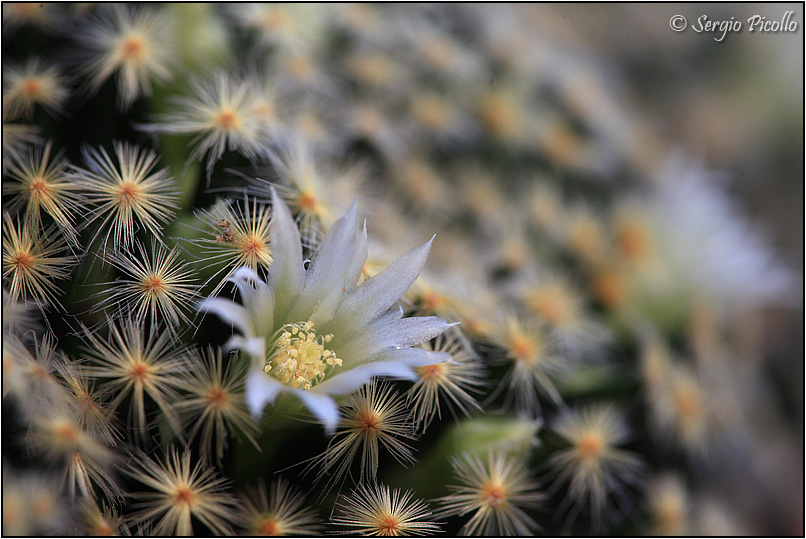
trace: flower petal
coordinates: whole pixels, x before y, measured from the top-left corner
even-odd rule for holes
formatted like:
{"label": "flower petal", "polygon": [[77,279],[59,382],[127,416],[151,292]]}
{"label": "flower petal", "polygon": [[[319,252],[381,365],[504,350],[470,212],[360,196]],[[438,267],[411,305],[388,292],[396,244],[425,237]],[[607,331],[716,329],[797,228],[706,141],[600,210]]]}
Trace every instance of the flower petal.
{"label": "flower petal", "polygon": [[392,351],[386,355],[386,359],[382,359],[361,365],[343,373],[331,377],[314,387],[310,392],[320,392],[335,395],[349,394],[370,381],[373,377],[382,376],[404,379],[414,381],[418,380],[418,376],[411,367],[430,365],[450,360],[449,354],[418,348],[409,349]]}
{"label": "flower petal", "polygon": [[245,383],[245,400],[254,419],[258,421],[261,417],[266,405],[274,401],[279,393],[286,389],[280,382],[272,378],[263,372],[262,368],[254,367],[249,369]]}
{"label": "flower petal", "polygon": [[[320,248],[314,256],[307,272],[303,293],[290,314],[290,319],[306,319],[310,317],[315,324],[327,321],[332,317],[345,289],[348,285],[348,274],[355,264],[354,260],[363,254],[356,250],[359,235],[357,222],[356,203],[354,202],[347,214],[335,222],[321,243]],[[364,251],[361,266],[366,258],[366,251]],[[315,309],[317,316],[310,316]]]}
{"label": "flower petal", "polygon": [[273,249],[273,261],[269,270],[269,283],[275,293],[275,316],[281,319],[285,318],[292,305],[302,290],[304,275],[301,244],[299,231],[286,205],[272,187],[272,216],[270,232],[270,237]]}
{"label": "flower petal", "polygon": [[224,345],[224,349],[235,350],[241,350],[250,355],[255,364],[262,368],[265,362],[265,339],[261,337],[257,338],[246,338],[239,335],[233,335]]}
{"label": "flower petal", "polygon": [[409,367],[421,367],[434,364],[452,361],[452,356],[445,352],[434,351],[419,347],[415,348],[396,349],[385,352],[378,356],[377,361],[396,361],[404,364]]}
{"label": "flower petal", "polygon": [[[259,329],[264,328],[269,332],[273,328],[274,314],[274,295],[272,290],[254,271],[247,267],[242,267],[235,271],[229,280],[237,285],[244,307],[251,313],[251,317],[256,333]],[[269,338],[268,334],[263,336]]]}
{"label": "flower petal", "polygon": [[354,250],[354,255],[350,265],[347,271],[347,277],[345,281],[345,291],[350,292],[358,286],[359,280],[368,256],[366,220],[365,220],[361,231],[358,236]]}
{"label": "flower petal", "polygon": [[362,328],[389,309],[408,289],[418,276],[426,260],[434,237],[426,243],[411,250],[396,260],[380,273],[366,281],[349,293],[336,312],[334,316],[341,319],[349,320],[354,331]]}
{"label": "flower petal", "polygon": [[238,328],[244,336],[249,337],[256,336],[252,325],[250,312],[241,305],[224,298],[211,297],[204,300],[198,306],[198,311],[213,313],[227,323]]}
{"label": "flower petal", "polygon": [[442,319],[434,316],[427,317],[414,317],[399,319],[384,319],[382,324],[373,324],[349,341],[337,347],[339,357],[343,360],[345,367],[352,368],[363,363],[373,360],[383,352],[395,349],[401,349],[424,342],[442,333],[447,329],[455,324],[449,324]]}
{"label": "flower petal", "polygon": [[332,435],[335,431],[338,425],[340,416],[336,402],[331,397],[326,394],[303,390],[295,390],[294,393],[302,400],[305,405],[323,425],[327,434]]}

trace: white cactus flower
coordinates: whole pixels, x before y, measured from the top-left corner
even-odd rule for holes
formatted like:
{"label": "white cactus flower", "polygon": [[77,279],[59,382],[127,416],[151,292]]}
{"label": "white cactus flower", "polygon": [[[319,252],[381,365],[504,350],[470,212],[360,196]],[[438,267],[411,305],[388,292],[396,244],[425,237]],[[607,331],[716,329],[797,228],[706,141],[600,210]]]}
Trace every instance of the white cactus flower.
{"label": "white cactus flower", "polygon": [[350,394],[377,376],[417,380],[414,368],[449,360],[449,355],[412,347],[440,334],[452,325],[437,317],[403,317],[402,308],[392,308],[418,276],[430,249],[431,241],[406,253],[382,272],[359,285],[359,277],[367,257],[367,228],[359,229],[355,203],[346,214],[333,225],[308,265],[304,266],[299,231],[285,203],[272,191],[272,219],[270,233],[274,256],[266,283],[250,268],[240,268],[228,279],[238,286],[242,304],[221,298],[207,298],[199,309],[217,315],[240,331],[225,346],[245,352],[252,360],[246,382],[246,401],[253,415],[259,417],[267,404],[272,403],[281,392],[290,392],[297,396],[331,434],[339,422],[338,407],[332,396]]}

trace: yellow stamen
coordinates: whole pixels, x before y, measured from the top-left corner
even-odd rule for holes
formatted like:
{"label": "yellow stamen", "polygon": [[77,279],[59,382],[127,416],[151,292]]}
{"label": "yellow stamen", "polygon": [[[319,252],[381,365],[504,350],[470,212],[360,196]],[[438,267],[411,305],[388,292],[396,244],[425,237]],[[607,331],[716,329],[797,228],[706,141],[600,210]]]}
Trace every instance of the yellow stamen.
{"label": "yellow stamen", "polygon": [[342,366],[342,360],[331,350],[325,348],[325,344],[331,342],[333,334],[318,337],[312,321],[286,324],[278,331],[279,335],[274,342],[264,369],[266,373],[272,373],[275,378],[288,385],[295,388],[309,389],[321,381],[333,366]]}

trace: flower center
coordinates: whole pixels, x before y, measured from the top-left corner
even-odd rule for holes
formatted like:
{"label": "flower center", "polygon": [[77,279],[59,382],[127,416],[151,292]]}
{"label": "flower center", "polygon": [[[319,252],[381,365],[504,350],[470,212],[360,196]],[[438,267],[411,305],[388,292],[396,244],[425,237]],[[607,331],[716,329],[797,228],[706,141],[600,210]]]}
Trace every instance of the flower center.
{"label": "flower center", "polygon": [[516,134],[520,124],[518,112],[514,105],[505,96],[496,94],[491,94],[485,97],[481,105],[480,116],[485,125],[497,136],[508,136]]}
{"label": "flower center", "polygon": [[664,530],[675,530],[685,519],[684,509],[680,504],[673,500],[666,500],[659,510],[659,520]]}
{"label": "flower center", "polygon": [[291,58],[287,65],[287,69],[292,77],[298,80],[305,81],[310,80],[313,74],[313,65],[309,59],[302,55]]}
{"label": "flower center", "polygon": [[43,495],[39,495],[31,502],[31,513],[39,518],[50,517],[55,509],[53,499],[49,496],[45,494]]}
{"label": "flower center", "polygon": [[518,361],[529,364],[535,363],[538,355],[538,350],[536,344],[523,335],[512,335],[510,341],[510,348],[512,353]]}
{"label": "flower center", "polygon": [[222,387],[212,387],[205,396],[208,408],[216,410],[224,409],[228,406],[230,398],[228,393]]}
{"label": "flower center", "polygon": [[45,196],[49,190],[48,182],[43,178],[39,177],[35,177],[31,182],[29,187],[29,191],[32,197],[39,197],[41,198]]}
{"label": "flower center", "polygon": [[279,10],[271,10],[263,15],[258,22],[263,28],[263,29],[269,32],[276,31],[281,29],[289,25],[289,19],[287,15]]}
{"label": "flower center", "polygon": [[649,249],[649,240],[647,232],[638,223],[625,225],[619,233],[618,239],[619,247],[625,257],[632,261],[640,261],[647,253]]}
{"label": "flower center", "polygon": [[56,430],[56,434],[59,440],[61,440],[64,444],[71,445],[75,444],[78,438],[78,433],[72,425],[66,423],[57,426]]}
{"label": "flower center", "polygon": [[414,106],[414,113],[417,121],[427,129],[437,131],[443,128],[448,122],[450,118],[450,112],[446,105],[435,98],[425,97],[416,102]]}
{"label": "flower center", "polygon": [[620,275],[613,271],[608,270],[604,270],[595,277],[594,286],[595,293],[598,299],[607,306],[613,308],[623,305],[627,299],[627,292],[623,280]]}
{"label": "flower center", "polygon": [[36,98],[41,96],[42,92],[42,83],[37,79],[26,79],[22,84],[23,90],[27,97],[32,98]]}
{"label": "flower center", "polygon": [[297,117],[296,123],[298,128],[309,138],[316,140],[320,139],[323,134],[323,128],[316,118],[309,114],[304,113]]}
{"label": "flower center", "polygon": [[299,196],[298,203],[300,210],[309,213],[313,214],[318,212],[319,203],[317,199],[312,192],[308,191],[302,191]]}
{"label": "flower center", "polygon": [[358,413],[356,418],[356,422],[358,426],[358,430],[365,435],[373,435],[378,433],[381,428],[381,418],[373,410],[365,410]]}
{"label": "flower center", "polygon": [[241,122],[237,113],[233,110],[228,108],[223,108],[216,116],[213,122],[213,126],[225,131],[236,130],[240,129]]}
{"label": "flower center", "polygon": [[26,251],[20,251],[12,255],[11,261],[11,265],[14,267],[15,271],[20,271],[25,272],[30,270],[34,265],[34,256],[30,253]]}
{"label": "flower center", "polygon": [[675,392],[673,395],[674,404],[678,413],[682,418],[686,419],[694,417],[699,413],[702,407],[702,403],[699,394],[694,390],[690,388],[684,388]]}
{"label": "flower center", "polygon": [[249,236],[244,238],[240,246],[240,251],[241,249],[243,259],[251,265],[257,263],[261,256],[265,251],[265,244],[261,239],[255,236]]}
{"label": "flower center", "polygon": [[114,530],[105,522],[99,522],[101,523],[96,523],[92,531],[95,535],[100,536],[111,536],[114,534]]}
{"label": "flower center", "polygon": [[135,204],[140,194],[140,189],[138,185],[130,181],[127,181],[120,184],[118,188],[117,196],[121,206],[131,205]]}
{"label": "flower center", "polygon": [[179,486],[175,491],[173,497],[175,503],[179,506],[184,506],[188,507],[194,504],[196,500],[196,495],[189,487],[185,486]]}
{"label": "flower center", "polygon": [[427,62],[429,62],[434,68],[443,69],[449,68],[455,57],[455,51],[448,42],[441,40],[432,40],[431,42],[427,43],[422,52]]}
{"label": "flower center", "polygon": [[424,310],[433,313],[445,308],[447,305],[448,301],[446,297],[435,290],[429,290],[421,298]]}
{"label": "flower center", "polygon": [[371,109],[362,109],[357,111],[355,120],[357,129],[365,136],[371,136],[377,134],[383,126],[384,121],[380,114],[376,111]]}
{"label": "flower center", "polygon": [[121,45],[121,55],[126,60],[138,60],[142,58],[145,52],[145,44],[139,37],[133,36],[124,40]]}
{"label": "flower center", "polygon": [[532,298],[533,307],[540,315],[552,324],[557,325],[562,324],[569,321],[571,317],[571,307],[569,299],[564,295],[562,290],[555,288],[548,288],[548,289],[536,291]]}
{"label": "flower center", "polygon": [[582,436],[578,441],[577,448],[583,459],[590,460],[594,460],[600,457],[603,451],[603,441],[600,436],[594,433],[589,433]]}
{"label": "flower center", "polygon": [[569,239],[572,247],[578,255],[589,259],[595,257],[598,248],[601,240],[600,229],[596,223],[587,219],[584,218],[572,224]]}
{"label": "flower center", "polygon": [[482,496],[485,502],[490,506],[497,507],[503,504],[506,500],[506,493],[501,485],[495,482],[487,482],[482,489]]}
{"label": "flower center", "polygon": [[276,111],[273,105],[269,101],[265,101],[256,105],[252,110],[252,112],[254,115],[267,120],[276,119]]}
{"label": "flower center", "polygon": [[285,324],[277,333],[279,334],[272,346],[264,370],[285,384],[295,388],[309,389],[321,381],[333,366],[342,366],[342,360],[331,350],[324,346],[334,338],[332,334],[317,336],[313,321]]}
{"label": "flower center", "polygon": [[260,535],[267,536],[276,536],[281,535],[281,529],[280,525],[277,520],[269,517],[262,521],[261,521],[258,528]]}
{"label": "flower center", "polygon": [[421,367],[415,367],[415,369],[419,375],[427,381],[435,381],[443,377],[445,373],[445,365],[441,363],[437,364],[434,364]]}
{"label": "flower center", "polygon": [[128,377],[136,383],[144,383],[145,379],[151,375],[151,370],[150,366],[146,363],[140,360],[133,361],[129,367]]}
{"label": "flower center", "polygon": [[400,518],[395,515],[389,514],[380,517],[378,524],[379,536],[395,536],[399,535],[401,524]]}
{"label": "flower center", "polygon": [[142,287],[146,294],[153,296],[157,296],[165,292],[165,283],[161,277],[155,275],[151,275],[146,277],[141,284]]}

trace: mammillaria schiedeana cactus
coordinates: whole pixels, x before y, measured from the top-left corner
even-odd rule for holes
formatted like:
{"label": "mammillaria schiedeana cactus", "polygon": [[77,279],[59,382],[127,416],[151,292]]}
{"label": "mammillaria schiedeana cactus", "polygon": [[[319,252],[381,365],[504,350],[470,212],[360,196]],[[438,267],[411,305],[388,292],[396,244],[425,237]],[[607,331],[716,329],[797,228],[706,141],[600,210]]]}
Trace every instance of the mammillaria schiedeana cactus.
{"label": "mammillaria schiedeana cactus", "polygon": [[[796,271],[741,214],[723,176],[712,173],[746,148],[737,137],[721,139],[720,159],[658,123],[672,111],[646,112],[664,94],[646,78],[684,89],[645,57],[667,48],[680,56],[673,73],[717,79],[713,56],[696,53],[707,39],[668,30],[669,14],[609,6],[296,4],[136,4],[3,3],[3,534],[493,535],[803,533],[793,511],[779,497],[745,494],[798,488],[781,469],[798,463],[792,431],[802,417],[791,401],[803,393],[768,337],[791,338],[779,328],[802,315]],[[729,117],[716,87],[700,84],[701,101],[671,114],[701,125]],[[799,152],[800,146],[755,137],[757,159]],[[630,26],[633,40],[602,38],[602,29]],[[745,121],[758,123],[789,103],[783,99]],[[724,68],[721,74],[747,86],[750,76]],[[704,137],[730,132],[708,125]]]}

